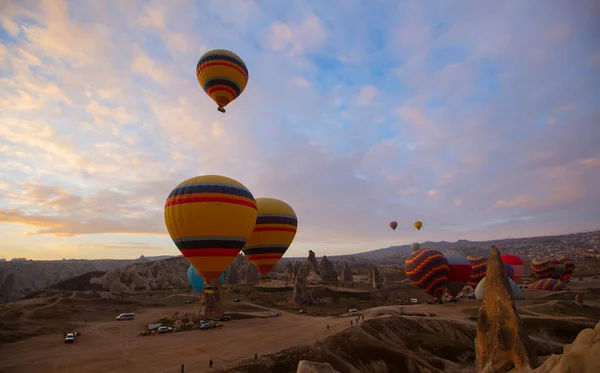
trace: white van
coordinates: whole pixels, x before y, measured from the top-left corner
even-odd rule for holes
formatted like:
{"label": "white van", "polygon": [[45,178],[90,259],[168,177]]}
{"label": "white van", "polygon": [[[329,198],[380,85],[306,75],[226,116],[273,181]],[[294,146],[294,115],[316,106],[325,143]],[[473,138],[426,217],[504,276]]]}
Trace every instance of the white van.
{"label": "white van", "polygon": [[123,313],[116,317],[117,322],[118,321],[123,320],[133,320],[135,315],[134,313]]}
{"label": "white van", "polygon": [[418,304],[418,299],[416,298],[411,298],[411,300],[410,300],[412,304]]}

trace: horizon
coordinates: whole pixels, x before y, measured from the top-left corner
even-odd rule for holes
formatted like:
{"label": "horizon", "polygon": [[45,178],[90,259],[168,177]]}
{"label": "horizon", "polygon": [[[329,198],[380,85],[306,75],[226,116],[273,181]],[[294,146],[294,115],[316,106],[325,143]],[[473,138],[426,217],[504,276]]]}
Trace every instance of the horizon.
{"label": "horizon", "polygon": [[[596,230],[600,225],[600,146],[598,88],[600,53],[595,41],[597,7],[586,3],[428,4],[416,1],[367,3],[357,1],[326,3],[310,1],[282,5],[245,2],[228,7],[215,0],[198,3],[176,0],[178,6],[140,1],[88,3],[55,0],[37,3],[8,2],[0,17],[1,110],[0,123],[0,257],[112,259],[180,254],[167,233],[163,217],[165,199],[178,182],[203,174],[221,174],[242,182],[255,196],[281,198],[296,210],[299,232],[285,256],[296,257],[310,249],[328,256],[353,254],[391,246],[396,242],[459,240],[487,241],[491,237],[535,237]],[[227,48],[242,57],[250,71],[247,89],[220,114],[199,85],[193,70],[204,51]],[[416,219],[425,223],[419,232],[411,226]],[[395,232],[387,226],[393,219],[399,223]]]}
{"label": "horizon", "polygon": [[[0,260],[4,260],[8,262],[14,259],[23,259],[35,261],[46,261],[79,260],[136,260],[142,257],[148,257],[148,258],[165,256],[174,257],[183,257],[182,253],[176,254],[167,254],[147,255],[143,254],[135,258],[109,258],[105,257],[99,258],[71,258],[49,259],[37,259],[21,257],[7,258],[0,257]],[[575,234],[573,235],[582,234],[600,232],[600,228],[592,231],[574,232],[544,236],[512,237],[500,238],[474,241],[467,239],[459,239],[453,242],[444,240],[438,241],[425,241],[420,243],[423,244],[427,242],[434,243],[440,243],[444,242],[449,243],[457,243],[460,241],[465,241],[474,243],[483,242],[488,242],[519,239],[530,239],[546,237],[561,236]],[[384,250],[393,247],[401,247],[406,246],[410,247],[410,243],[406,244],[395,245],[356,252],[352,253],[338,253],[328,257],[344,256],[356,254],[361,254],[380,250]],[[303,258],[306,256],[288,256],[287,253],[281,259],[292,259]],[[244,255],[242,251],[238,255]],[[315,253],[317,256],[317,253],[314,249]],[[328,254],[322,254],[326,256]]]}

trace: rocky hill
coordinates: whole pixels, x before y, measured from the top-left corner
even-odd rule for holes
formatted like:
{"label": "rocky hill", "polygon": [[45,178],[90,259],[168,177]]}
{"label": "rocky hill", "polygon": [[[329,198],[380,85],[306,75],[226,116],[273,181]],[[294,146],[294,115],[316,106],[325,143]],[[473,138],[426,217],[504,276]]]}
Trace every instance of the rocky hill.
{"label": "rocky hill", "polygon": [[166,258],[169,256],[151,257],[142,257],[132,260],[115,260],[111,259],[95,260],[76,260],[44,261],[20,260],[4,261],[0,262],[0,303],[8,302],[20,299],[28,294],[45,288],[49,286],[90,272],[99,271],[108,271],[120,268],[135,263],[149,263]]}

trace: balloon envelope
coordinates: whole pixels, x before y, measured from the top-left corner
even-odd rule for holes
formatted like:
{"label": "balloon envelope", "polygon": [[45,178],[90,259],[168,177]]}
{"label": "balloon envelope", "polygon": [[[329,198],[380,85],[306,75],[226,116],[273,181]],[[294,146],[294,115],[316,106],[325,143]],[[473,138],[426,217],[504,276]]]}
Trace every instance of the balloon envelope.
{"label": "balloon envelope", "polygon": [[414,223],[414,227],[418,230],[420,230],[423,225],[424,224],[420,221],[415,221]]}
{"label": "balloon envelope", "polygon": [[471,264],[472,272],[469,280],[467,284],[475,289],[479,282],[485,277],[487,264],[487,257],[480,256],[476,257],[467,256],[467,258]]}
{"label": "balloon envelope", "polygon": [[537,281],[529,286],[529,288],[536,290],[559,291],[565,290],[566,284],[558,279],[549,278],[545,278]]}
{"label": "balloon envelope", "polygon": [[572,275],[575,269],[575,264],[573,260],[569,258],[563,257],[562,257],[558,259],[561,264],[565,266],[564,272],[560,279],[563,281],[568,281]]}
{"label": "balloon envelope", "polygon": [[420,248],[420,244],[417,242],[415,242],[411,244],[411,247],[412,251],[418,251]]}
{"label": "balloon envelope", "polygon": [[297,217],[292,207],[280,200],[272,198],[259,198],[256,200],[258,208],[258,213],[255,227],[251,236],[243,250],[244,253],[248,258],[258,269],[260,273],[264,275],[268,274],[279,261],[285,253],[295,238],[298,222]]}
{"label": "balloon envelope", "polygon": [[524,270],[524,265],[523,260],[519,257],[515,255],[511,254],[502,254],[501,259],[503,263],[511,265],[514,271],[514,275],[511,277],[514,282],[518,281]]}
{"label": "balloon envelope", "polygon": [[456,254],[446,254],[445,256],[447,260],[449,269],[447,284],[448,293],[453,296],[457,296],[469,280],[471,275],[472,270],[470,262],[466,257]]}
{"label": "balloon envelope", "polygon": [[429,249],[424,249],[413,253],[405,262],[405,271],[408,278],[417,286],[438,300],[443,296],[447,283],[449,270],[448,263],[443,254],[435,250]]}
{"label": "balloon envelope", "polygon": [[256,201],[248,189],[242,184],[230,178],[216,175],[204,175],[186,180],[178,185],[170,194],[165,205],[164,217],[168,232],[176,245],[187,260],[208,283],[219,278],[243,248],[251,234],[256,222],[257,212]]}
{"label": "balloon envelope", "polygon": [[191,265],[190,264],[187,274],[188,280],[193,289],[198,293],[202,293],[202,291],[204,287],[204,280],[201,276],[201,275],[196,272],[195,268]]}
{"label": "balloon envelope", "polygon": [[390,228],[392,228],[394,230],[397,228],[398,224],[396,221],[391,221],[389,224]]}
{"label": "balloon envelope", "polygon": [[198,82],[203,89],[219,107],[220,111],[224,112],[223,108],[242,94],[247,84],[249,75],[248,70],[243,60],[236,54],[230,51],[221,49],[207,51],[199,60],[196,67],[196,74]]}
{"label": "balloon envelope", "polygon": [[[509,284],[511,288],[514,300],[520,300],[524,299],[523,293],[516,283],[510,278],[508,278]],[[485,281],[486,277],[484,277],[479,283],[475,289],[474,294],[477,299],[485,299]]]}

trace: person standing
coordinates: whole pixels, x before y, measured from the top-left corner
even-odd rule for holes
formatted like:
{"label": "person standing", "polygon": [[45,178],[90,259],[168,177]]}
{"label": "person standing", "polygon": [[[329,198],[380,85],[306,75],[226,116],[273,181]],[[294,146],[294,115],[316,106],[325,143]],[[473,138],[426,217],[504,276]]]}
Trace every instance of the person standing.
{"label": "person standing", "polygon": [[327,330],[330,330],[330,327],[328,323],[327,326]]}
{"label": "person standing", "polygon": [[184,364],[182,364],[181,367],[181,373],[184,373]]}
{"label": "person standing", "polygon": [[353,321],[351,319],[351,328],[353,325]]}
{"label": "person standing", "polygon": [[209,360],[209,368],[213,368],[213,361],[211,360]]}
{"label": "person standing", "polygon": [[256,361],[257,357],[257,353],[255,353],[254,358]]}

